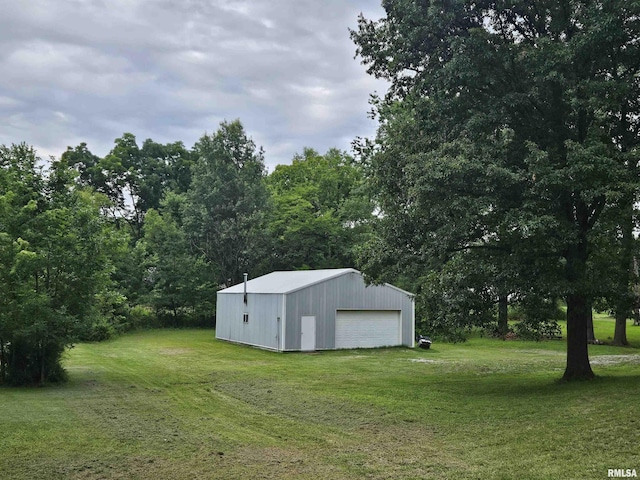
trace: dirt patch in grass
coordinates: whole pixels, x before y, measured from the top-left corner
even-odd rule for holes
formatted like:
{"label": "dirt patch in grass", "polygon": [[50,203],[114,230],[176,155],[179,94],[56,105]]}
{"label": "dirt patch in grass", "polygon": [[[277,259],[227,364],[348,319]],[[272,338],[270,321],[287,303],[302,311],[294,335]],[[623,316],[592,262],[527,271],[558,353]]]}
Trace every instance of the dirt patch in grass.
{"label": "dirt patch in grass", "polygon": [[160,457],[135,455],[127,457],[123,456],[106,458],[89,458],[72,462],[64,467],[57,469],[55,473],[61,478],[78,480],[111,479],[166,479],[221,478],[221,476],[216,476],[216,460],[213,455],[207,459],[196,456],[180,460]]}
{"label": "dirt patch in grass", "polygon": [[184,355],[192,352],[192,350],[187,348],[164,348],[157,351],[161,355],[171,356],[180,355]]}
{"label": "dirt patch in grass", "polygon": [[335,479],[348,478],[337,466],[327,463],[320,452],[316,451],[311,457],[308,451],[304,452],[297,449],[278,446],[255,448],[244,447],[230,454],[219,458],[218,463],[228,471],[234,471],[239,478],[286,479],[305,479],[330,478]]}
{"label": "dirt patch in grass", "polygon": [[219,457],[218,464],[228,472],[234,472],[233,478],[296,479],[315,479],[320,478],[343,479],[361,478],[376,479],[403,478],[447,478],[447,473],[453,470],[460,472],[465,470],[465,465],[456,458],[464,452],[443,452],[433,440],[433,436],[424,425],[385,425],[369,424],[348,433],[325,436],[322,441],[313,448],[300,449],[295,446],[271,446],[259,448],[244,447]]}
{"label": "dirt patch in grass", "polygon": [[404,423],[400,425],[385,425],[373,424],[359,429],[358,435],[351,439],[334,452],[334,461],[342,465],[351,478],[372,478],[376,479],[399,478],[447,478],[447,473],[454,470],[460,473],[464,472],[466,465],[457,458],[462,458],[464,452],[443,451],[429,426],[421,423],[408,424]]}
{"label": "dirt patch in grass", "polygon": [[305,389],[273,381],[253,379],[249,379],[231,383],[222,383],[215,385],[214,389],[248,404],[264,412],[290,419],[335,427],[348,428],[354,428],[366,424],[369,417],[381,415],[379,413],[368,408],[340,400],[313,393]]}
{"label": "dirt patch in grass", "polygon": [[640,355],[600,355],[591,357],[590,362],[593,365],[615,365],[627,363],[634,364],[640,364]]}
{"label": "dirt patch in grass", "polygon": [[[281,417],[292,425],[298,424],[300,431],[286,439],[278,446],[244,447],[224,455],[222,461],[228,468],[231,463],[243,475],[253,472],[252,478],[369,478],[376,479],[399,478],[445,478],[452,469],[463,472],[465,465],[458,460],[464,457],[464,452],[449,451],[443,452],[432,425],[421,421],[404,421],[374,405],[326,397],[320,393],[275,382],[249,380],[241,382],[218,384],[215,389],[254,407],[262,413]],[[295,444],[313,442],[315,447],[297,451]]]}
{"label": "dirt patch in grass", "polygon": [[520,349],[516,352],[524,354],[531,354],[537,356],[543,356],[562,357],[566,356],[566,352],[564,351],[547,350],[541,349]]}

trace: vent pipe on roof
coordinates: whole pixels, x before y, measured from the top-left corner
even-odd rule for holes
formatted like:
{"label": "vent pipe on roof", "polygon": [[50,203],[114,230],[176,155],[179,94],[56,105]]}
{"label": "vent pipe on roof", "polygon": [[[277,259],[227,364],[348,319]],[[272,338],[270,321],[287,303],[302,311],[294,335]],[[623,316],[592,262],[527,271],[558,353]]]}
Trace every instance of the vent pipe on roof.
{"label": "vent pipe on roof", "polygon": [[246,306],[247,302],[247,285],[248,273],[244,273],[243,275],[244,277],[244,303]]}

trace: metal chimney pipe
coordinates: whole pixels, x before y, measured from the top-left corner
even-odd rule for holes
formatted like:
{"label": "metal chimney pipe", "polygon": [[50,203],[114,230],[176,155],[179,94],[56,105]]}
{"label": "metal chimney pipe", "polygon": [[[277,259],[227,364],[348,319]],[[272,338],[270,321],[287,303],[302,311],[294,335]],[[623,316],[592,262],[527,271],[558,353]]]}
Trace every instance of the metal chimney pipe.
{"label": "metal chimney pipe", "polygon": [[247,302],[247,285],[248,273],[244,273],[243,275],[244,277],[244,303],[246,306]]}

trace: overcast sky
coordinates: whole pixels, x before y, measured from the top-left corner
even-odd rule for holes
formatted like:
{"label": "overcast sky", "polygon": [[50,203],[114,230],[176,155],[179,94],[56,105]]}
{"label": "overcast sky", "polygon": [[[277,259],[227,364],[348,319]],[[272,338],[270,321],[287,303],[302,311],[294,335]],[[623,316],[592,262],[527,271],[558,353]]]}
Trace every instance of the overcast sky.
{"label": "overcast sky", "polygon": [[277,163],[290,163],[292,155],[307,145],[323,153],[332,146],[348,151],[355,136],[373,136],[376,124],[367,117],[369,93],[384,92],[385,84],[367,75],[359,59],[354,59],[355,48],[347,29],[354,28],[360,11],[368,18],[380,18],[384,13],[377,0],[0,0],[0,144],[26,142],[36,147],[41,157],[58,156],[68,147],[85,141],[92,152],[103,157],[111,148],[114,140],[125,132],[134,133],[140,145],[146,137],[162,143],[182,140],[189,149],[204,132],[214,132],[222,120],[240,119],[249,135],[266,150],[266,162],[270,169]]}

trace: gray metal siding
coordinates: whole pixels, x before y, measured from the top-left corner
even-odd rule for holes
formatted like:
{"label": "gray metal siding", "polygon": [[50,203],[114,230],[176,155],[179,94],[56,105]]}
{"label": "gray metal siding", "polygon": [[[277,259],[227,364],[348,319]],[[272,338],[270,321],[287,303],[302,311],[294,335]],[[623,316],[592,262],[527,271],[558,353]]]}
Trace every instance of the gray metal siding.
{"label": "gray metal siding", "polygon": [[[282,295],[276,294],[248,294],[246,306],[243,300],[243,294],[229,293],[223,294],[219,293],[217,297],[216,328],[216,338],[238,342],[276,350],[281,349],[279,345],[280,328],[278,317],[282,318]],[[243,313],[249,313],[249,320],[247,324],[243,322]]]}
{"label": "gray metal siding", "polygon": [[316,319],[316,349],[335,349],[335,322],[336,310],[352,309],[357,310],[401,310],[402,322],[402,345],[413,346],[413,299],[405,293],[388,286],[366,286],[361,275],[353,272],[323,282],[286,295],[286,350],[300,350],[300,320],[303,315],[314,315]]}

